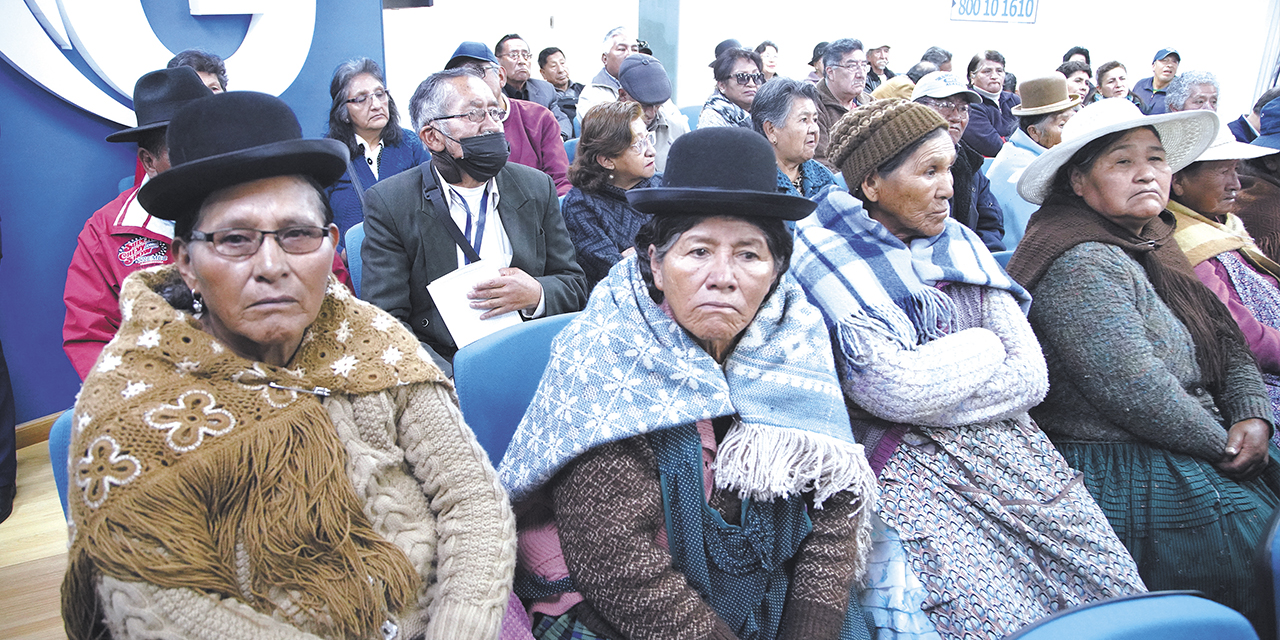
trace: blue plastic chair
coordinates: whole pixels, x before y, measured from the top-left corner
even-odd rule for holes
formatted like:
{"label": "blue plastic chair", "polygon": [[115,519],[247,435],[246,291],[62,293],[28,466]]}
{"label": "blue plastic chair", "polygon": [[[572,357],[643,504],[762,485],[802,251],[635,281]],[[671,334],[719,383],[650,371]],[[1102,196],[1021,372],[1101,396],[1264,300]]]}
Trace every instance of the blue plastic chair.
{"label": "blue plastic chair", "polygon": [[463,415],[495,466],[499,464],[516,429],[534,395],[549,360],[551,341],[578,313],[571,313],[533,320],[488,336],[459,350],[454,357],[454,379]]}
{"label": "blue plastic chair", "polygon": [[1230,608],[1199,596],[1194,591],[1163,591],[1116,598],[1080,606],[1046,617],[1008,636],[1006,640],[1238,640],[1257,640],[1258,636],[1246,618]]}
{"label": "blue plastic chair", "polygon": [[362,269],[361,249],[365,234],[362,221],[347,230],[345,237],[348,269],[356,295],[359,297],[361,289]]}
{"label": "blue plastic chair", "polygon": [[581,136],[582,126],[582,114],[575,114],[572,124],[572,133],[574,138],[577,138]]}
{"label": "blue plastic chair", "polygon": [[1008,263],[1014,252],[1011,250],[994,252],[992,254],[1002,268],[1007,268]]}
{"label": "blue plastic chair", "polygon": [[564,146],[569,164],[573,163],[576,152],[576,148],[578,144],[579,138],[574,138],[564,142]]}
{"label": "blue plastic chair", "polygon": [[847,183],[842,171],[838,171],[833,174],[834,181],[837,186],[842,190],[849,191]]}
{"label": "blue plastic chair", "polygon": [[52,425],[49,433],[48,444],[51,465],[65,517],[69,517],[68,494],[68,466],[69,450],[72,432],[73,409],[68,409],[61,414]]}
{"label": "blue plastic chair", "polygon": [[702,108],[701,104],[694,106],[688,106],[680,108],[680,112],[687,117],[690,131],[696,130]]}
{"label": "blue plastic chair", "polygon": [[1275,618],[1273,623],[1277,630],[1276,636],[1280,640],[1280,510],[1277,510],[1270,522],[1267,535],[1260,545],[1256,564],[1259,583],[1263,588],[1263,592],[1259,597],[1265,597],[1267,602],[1273,603]]}

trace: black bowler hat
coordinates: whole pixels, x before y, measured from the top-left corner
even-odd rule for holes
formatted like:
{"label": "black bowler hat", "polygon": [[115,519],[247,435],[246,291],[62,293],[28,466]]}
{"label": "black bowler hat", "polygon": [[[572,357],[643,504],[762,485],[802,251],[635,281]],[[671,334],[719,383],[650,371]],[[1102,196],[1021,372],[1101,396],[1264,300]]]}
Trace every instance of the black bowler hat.
{"label": "black bowler hat", "polygon": [[138,126],[113,133],[104,138],[109,142],[136,142],[147,132],[167,126],[173,115],[185,105],[195,100],[213,95],[194,70],[189,67],[179,67],[171,69],[163,69],[143,74],[136,83],[133,94],[134,109]]}
{"label": "black bowler hat", "polygon": [[192,103],[178,112],[169,123],[167,138],[171,168],[155,177],[139,190],[138,200],[151,215],[169,220],[193,214],[208,195],[225,187],[271,177],[300,174],[313,177],[322,186],[329,186],[346,172],[349,151],[343,143],[330,139],[304,139],[296,116],[282,100],[268,94],[245,91],[218,94]]}
{"label": "black bowler hat", "polygon": [[670,148],[661,187],[632,189],[627,192],[628,201],[637,211],[657,215],[727,215],[769,217],[797,221],[810,214],[818,205],[811,200],[778,192],[776,158],[772,147],[764,137],[755,131],[739,127],[714,127],[695,130],[677,138]]}

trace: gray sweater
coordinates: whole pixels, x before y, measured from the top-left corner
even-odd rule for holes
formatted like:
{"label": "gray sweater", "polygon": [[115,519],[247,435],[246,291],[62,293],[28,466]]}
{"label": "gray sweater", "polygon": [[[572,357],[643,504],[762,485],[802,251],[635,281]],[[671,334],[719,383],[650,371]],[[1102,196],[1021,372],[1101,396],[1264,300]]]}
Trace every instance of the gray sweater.
{"label": "gray sweater", "polygon": [[1077,245],[1060,256],[1037,283],[1029,319],[1041,343],[1049,371],[1050,389],[1044,403],[1029,412],[1044,430],[1059,439],[1107,442],[1138,441],[1215,462],[1221,460],[1226,442],[1226,426],[1254,417],[1272,423],[1272,413],[1260,375],[1244,343],[1236,343],[1228,357],[1230,363],[1225,390],[1215,398],[1204,388],[1190,333],[1158,296],[1141,266],[1117,246],[1091,242]]}

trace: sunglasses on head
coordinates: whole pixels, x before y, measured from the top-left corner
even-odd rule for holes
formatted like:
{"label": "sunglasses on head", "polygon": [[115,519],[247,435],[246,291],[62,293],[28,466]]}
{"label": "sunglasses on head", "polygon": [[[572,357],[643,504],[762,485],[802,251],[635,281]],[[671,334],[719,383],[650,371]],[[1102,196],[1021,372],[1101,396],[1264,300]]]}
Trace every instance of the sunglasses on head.
{"label": "sunglasses on head", "polygon": [[745,86],[754,81],[756,85],[762,85],[765,81],[765,77],[763,73],[749,73],[741,72],[735,74],[732,76],[740,86]]}

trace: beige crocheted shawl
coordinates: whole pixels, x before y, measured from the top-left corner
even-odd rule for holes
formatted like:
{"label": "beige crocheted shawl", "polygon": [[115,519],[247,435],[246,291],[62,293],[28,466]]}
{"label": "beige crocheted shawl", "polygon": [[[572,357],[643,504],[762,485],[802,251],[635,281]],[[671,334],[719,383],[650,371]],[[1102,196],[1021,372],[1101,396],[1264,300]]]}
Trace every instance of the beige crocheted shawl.
{"label": "beige crocheted shawl", "polygon": [[70,565],[63,586],[63,616],[72,639],[105,636],[94,590],[99,575],[239,599],[261,613],[296,618],[300,611],[323,636],[379,637],[379,625],[412,604],[421,580],[400,549],[376,535],[346,474],[344,450],[318,396],[332,393],[365,394],[404,384],[446,379],[411,334],[388,314],[355,298],[332,277],[321,310],[287,369],[242,359],[201,329],[198,319],[169,305],[156,289],[172,281],[172,265],[137,272],[126,279],[121,292],[122,327],[88,375],[75,409],[68,498],[72,515]]}

